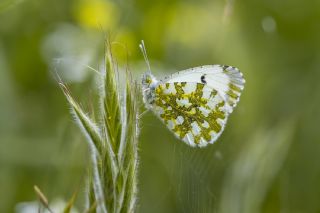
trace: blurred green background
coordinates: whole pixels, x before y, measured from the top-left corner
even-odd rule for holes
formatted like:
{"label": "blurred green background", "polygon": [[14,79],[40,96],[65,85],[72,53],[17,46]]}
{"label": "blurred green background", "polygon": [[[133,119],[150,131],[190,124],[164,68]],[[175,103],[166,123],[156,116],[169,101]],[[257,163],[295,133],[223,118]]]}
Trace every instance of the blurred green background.
{"label": "blurred green background", "polygon": [[104,36],[108,33],[113,41],[120,42],[113,45],[120,66],[126,64],[126,51],[129,55],[128,62],[131,70],[138,81],[146,67],[138,47],[140,40],[145,40],[152,68],[156,76],[163,76],[186,68],[207,64],[225,64],[235,66],[242,70],[247,82],[239,104],[230,118],[224,133],[216,143],[204,149],[190,148],[175,138],[151,112],[145,114],[141,120],[139,189],[138,212],[320,212],[320,140],[319,131],[320,123],[320,1],[278,0],[262,1],[210,0],[160,0],[156,1],[140,0],[115,1],[99,0],[41,0],[0,0],[0,212],[14,212],[18,210],[17,203],[36,200],[32,185],[37,184],[51,201],[58,199],[68,200],[74,192],[78,190],[77,208],[81,210],[83,206],[86,168],[88,161],[87,147],[84,139],[69,113],[69,107],[53,76],[58,73],[89,112],[96,97],[98,75],[86,66],[99,69],[104,47]]}

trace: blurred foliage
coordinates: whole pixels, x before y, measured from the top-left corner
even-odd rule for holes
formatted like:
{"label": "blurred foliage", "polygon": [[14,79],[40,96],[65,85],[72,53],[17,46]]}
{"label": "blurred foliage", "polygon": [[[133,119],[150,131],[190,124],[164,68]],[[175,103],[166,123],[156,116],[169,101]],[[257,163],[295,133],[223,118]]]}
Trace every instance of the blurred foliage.
{"label": "blurred foliage", "polygon": [[[114,47],[120,65],[128,64],[137,79],[146,68],[137,45],[141,39],[145,40],[153,72],[158,76],[167,75],[178,70],[205,64],[226,64],[235,66],[241,69],[247,81],[240,103],[230,117],[227,127],[217,143],[204,149],[192,149],[176,139],[151,112],[142,117],[140,144],[139,212],[217,212],[235,209],[240,212],[256,211],[265,212],[320,212],[320,168],[317,163],[320,159],[320,137],[318,133],[320,114],[320,86],[318,82],[320,63],[320,0],[303,1],[295,0],[285,1],[187,0],[154,1],[140,0],[135,1],[77,0],[68,1],[2,0],[0,5],[0,212],[15,212],[17,203],[36,200],[33,185],[38,185],[51,201],[57,198],[69,200],[75,191],[84,189],[84,178],[89,155],[84,140],[69,115],[67,104],[53,76],[57,72],[70,86],[82,103],[96,102],[96,74],[88,66],[99,70],[103,53],[103,38],[108,33],[115,42]],[[82,207],[84,199],[80,192],[75,205]],[[85,104],[85,109],[90,113],[92,107]]]}

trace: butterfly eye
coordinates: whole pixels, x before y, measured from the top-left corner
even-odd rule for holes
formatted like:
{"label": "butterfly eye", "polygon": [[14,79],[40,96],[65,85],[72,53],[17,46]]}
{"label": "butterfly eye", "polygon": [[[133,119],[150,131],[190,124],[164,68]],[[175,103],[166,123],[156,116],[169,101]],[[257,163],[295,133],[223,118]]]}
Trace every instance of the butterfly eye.
{"label": "butterfly eye", "polygon": [[151,84],[151,78],[149,77],[146,78],[146,83],[149,84]]}

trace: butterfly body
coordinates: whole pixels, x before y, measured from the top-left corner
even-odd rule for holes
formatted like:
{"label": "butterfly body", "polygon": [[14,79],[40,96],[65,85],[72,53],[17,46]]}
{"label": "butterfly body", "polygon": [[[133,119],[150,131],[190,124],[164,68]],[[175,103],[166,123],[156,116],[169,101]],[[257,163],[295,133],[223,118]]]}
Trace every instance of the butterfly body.
{"label": "butterfly body", "polygon": [[152,72],[145,72],[142,78],[142,84],[143,100],[147,108],[150,109],[152,108],[155,98],[155,90],[158,86],[161,83],[150,73]]}

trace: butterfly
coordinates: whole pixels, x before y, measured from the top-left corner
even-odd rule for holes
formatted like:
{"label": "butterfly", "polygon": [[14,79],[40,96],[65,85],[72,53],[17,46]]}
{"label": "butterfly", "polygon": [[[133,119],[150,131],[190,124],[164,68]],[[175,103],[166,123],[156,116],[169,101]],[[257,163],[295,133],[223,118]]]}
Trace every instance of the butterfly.
{"label": "butterfly", "polygon": [[150,65],[147,56],[143,40],[140,45],[143,54],[149,70],[142,75],[142,88],[143,100],[147,109],[153,111],[175,136],[187,144],[193,147],[204,147],[215,142],[224,130],[228,117],[236,106],[239,101],[241,93],[244,88],[245,81],[242,74],[239,69],[231,66],[221,65],[208,65],[192,68],[178,72],[159,80],[151,73]]}

